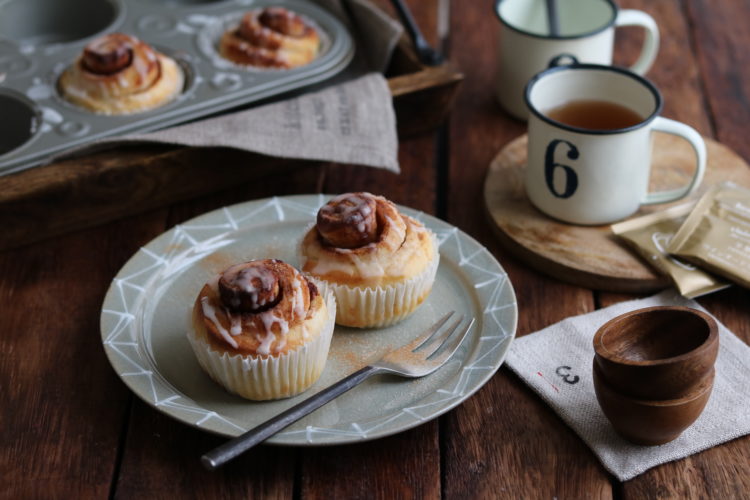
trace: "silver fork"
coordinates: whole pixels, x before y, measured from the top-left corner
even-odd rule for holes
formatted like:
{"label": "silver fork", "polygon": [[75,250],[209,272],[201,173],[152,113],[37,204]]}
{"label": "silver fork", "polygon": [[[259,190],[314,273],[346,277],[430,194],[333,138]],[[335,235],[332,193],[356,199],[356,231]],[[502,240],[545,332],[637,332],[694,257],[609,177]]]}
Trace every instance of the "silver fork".
{"label": "silver fork", "polygon": [[423,377],[440,368],[454,353],[460,345],[473,324],[473,319],[456,334],[452,335],[464,320],[463,315],[444,330],[443,327],[455,312],[450,312],[440,319],[423,334],[402,347],[387,353],[377,361],[363,368],[267,421],[205,454],[201,458],[202,465],[212,471],[258,444],[315,410],[356,386],[374,374],[389,373],[409,378]]}

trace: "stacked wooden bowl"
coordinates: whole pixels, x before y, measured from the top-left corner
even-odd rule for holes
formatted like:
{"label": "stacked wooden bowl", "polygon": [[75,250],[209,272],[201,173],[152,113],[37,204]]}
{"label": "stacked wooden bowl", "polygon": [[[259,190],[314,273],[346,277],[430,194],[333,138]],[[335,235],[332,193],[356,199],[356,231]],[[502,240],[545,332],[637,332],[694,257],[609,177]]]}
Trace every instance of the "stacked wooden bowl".
{"label": "stacked wooden bowl", "polygon": [[714,366],[719,347],[718,326],[712,317],[700,311],[684,307],[663,306],[635,310],[612,319],[599,328],[594,338],[593,380],[598,401],[604,413],[621,436],[634,443],[645,445],[658,445],[674,440],[697,419],[703,410],[712,391],[715,371]]}

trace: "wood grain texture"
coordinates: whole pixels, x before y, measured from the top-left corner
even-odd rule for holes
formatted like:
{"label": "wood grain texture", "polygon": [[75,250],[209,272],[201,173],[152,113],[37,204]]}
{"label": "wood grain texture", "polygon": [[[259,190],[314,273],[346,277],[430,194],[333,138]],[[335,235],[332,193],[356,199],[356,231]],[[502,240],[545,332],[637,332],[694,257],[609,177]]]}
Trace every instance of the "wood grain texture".
{"label": "wood grain texture", "polygon": [[[302,498],[319,499],[337,498],[366,499],[418,498],[431,499],[440,498],[440,454],[437,421],[427,424],[391,437],[372,442],[327,448],[303,450],[302,473],[299,492]],[[436,207],[435,138],[433,134],[424,134],[407,141],[402,141],[399,148],[400,174],[348,165],[328,164],[326,169],[321,191],[330,194],[362,190],[385,196],[395,202],[434,215]],[[435,2],[413,2],[408,3],[426,36],[433,37],[435,28],[434,20]],[[418,114],[422,114],[422,107],[418,108]]]}
{"label": "wood grain texture", "polygon": [[310,500],[345,499],[381,499],[386,500],[399,498],[414,499],[440,499],[440,450],[438,446],[438,421],[433,421],[414,429],[373,442],[308,450],[304,454],[301,496]]}
{"label": "wood grain texture", "polygon": [[[695,127],[702,133],[713,137],[736,152],[747,161],[750,156],[750,149],[744,133],[750,116],[748,101],[750,90],[743,75],[747,73],[750,56],[746,48],[749,39],[747,23],[737,21],[747,18],[748,6],[746,2],[734,0],[716,2],[671,0],[662,2],[650,2],[646,0],[630,0],[620,5],[646,10],[658,19],[663,40],[657,65],[648,75],[659,87],[665,97],[664,115],[683,121]],[[747,436],[686,458],[654,468],[622,485],[622,498],[746,498],[750,491],[750,440]],[[742,339],[748,342],[747,306],[750,302],[750,291],[735,287],[700,299],[703,305]],[[604,294],[600,298],[602,306],[623,298]]]}
{"label": "wood grain texture", "polygon": [[0,223],[5,229],[0,236],[0,248],[11,248],[98,224],[187,200],[202,194],[223,190],[251,180],[299,168],[316,168],[320,163],[277,158],[226,148],[180,148],[156,146],[141,146],[97,153],[86,157],[68,160],[0,178]]}
{"label": "wood grain texture", "polygon": [[286,499],[292,497],[294,486],[294,476],[298,458],[297,450],[289,448],[277,448],[262,445],[216,472],[209,472],[200,465],[199,456],[222,443],[225,439],[185,426],[139,402],[133,408],[127,435],[127,447],[124,452],[123,463],[114,488],[115,498],[148,498],[247,499],[251,498]]}
{"label": "wood grain texture", "polygon": [[[669,278],[654,270],[623,244],[613,235],[609,225],[597,226],[578,226],[556,221],[536,209],[525,194],[524,173],[526,167],[528,138],[525,134],[506,145],[491,162],[484,187],[484,197],[489,217],[498,238],[509,251],[529,265],[549,275],[570,283],[599,290],[646,293],[670,286]],[[650,191],[673,189],[687,183],[695,170],[695,158],[691,146],[684,140],[673,135],[654,133]],[[696,200],[711,186],[719,182],[730,181],[750,188],[750,167],[740,157],[725,146],[706,138],[708,159],[704,181],[697,191],[685,199],[669,204],[643,206],[632,218],[666,209],[670,206]]]}
{"label": "wood grain texture", "polygon": [[[427,499],[440,498],[440,453],[437,421],[427,424],[391,437],[374,442],[329,448],[303,450],[301,497],[314,499],[341,498],[363,499],[422,498]],[[426,135],[401,144],[399,155],[402,171],[399,175],[383,171],[342,165],[328,165],[322,191],[329,193],[364,190],[383,195],[397,203],[434,214],[436,202],[436,181],[434,167],[434,138]]]}
{"label": "wood grain texture", "polygon": [[[587,448],[555,414],[514,376],[502,369],[474,396],[455,410],[441,418],[444,473],[444,494],[446,498],[512,498],[520,496],[539,498],[611,497],[611,486],[606,474]],[[530,270],[498,245],[486,220],[482,200],[483,183],[490,161],[502,146],[523,133],[525,125],[510,118],[501,110],[494,97],[494,83],[496,68],[494,47],[498,26],[489,2],[473,7],[453,2],[451,16],[451,55],[454,62],[466,75],[450,120],[448,191],[448,220],[484,243],[508,272],[517,295],[519,314],[518,334],[527,334],[569,316],[594,310],[593,297],[590,291],[566,285]]]}
{"label": "wood grain texture", "polygon": [[[200,465],[198,457],[223,442],[223,438],[212,436],[172,420],[136,398],[125,435],[121,463],[113,490],[118,498],[160,497],[165,498],[292,498],[299,455],[294,448],[278,448],[262,446],[216,473],[205,471]],[[251,181],[222,192],[196,200],[174,205],[162,219],[165,229],[203,213],[230,205],[275,194],[280,195],[302,194],[312,192],[320,183],[322,171],[317,169],[303,169],[268,177],[261,183]],[[164,478],[175,478],[171,482]]]}
{"label": "wood grain texture", "polygon": [[[290,448],[262,446],[215,474],[198,468],[198,456],[223,440],[172,420],[134,397],[112,371],[102,350],[98,324],[101,302],[111,279],[137,249],[168,228],[201,213],[233,203],[275,195],[367,189],[429,213],[438,212],[486,245],[509,273],[519,304],[518,335],[526,335],[570,316],[640,296],[595,292],[555,280],[524,264],[499,244],[483,212],[482,190],[489,163],[503,146],[525,132],[525,125],[507,117],[493,99],[494,47],[497,25],[490,0],[478,3],[452,2],[451,60],[466,73],[443,144],[427,133],[400,143],[401,175],[348,165],[296,170],[224,187],[212,194],[169,205],[170,209],[153,209],[103,225],[13,250],[0,251],[0,297],[6,305],[0,318],[0,426],[0,498],[554,498],[747,498],[750,494],[750,435],[652,469],[623,484],[608,474],[588,448],[531,389],[504,367],[473,397],[435,421],[379,441],[327,448]],[[747,160],[750,154],[747,138],[749,62],[746,0],[618,0],[621,7],[647,9],[662,27],[662,46],[655,68],[648,75],[663,91],[666,103],[664,115],[690,124],[732,148]],[[734,287],[700,299],[700,303],[746,342],[750,342],[750,290]],[[438,0],[407,0],[434,44]],[[642,36],[636,28],[618,30],[617,60],[634,61]],[[27,210],[54,214],[56,194],[50,193]],[[129,183],[128,175],[114,175],[98,197],[114,196],[120,183]]]}
{"label": "wood grain texture", "polygon": [[[662,32],[670,33],[660,51],[660,59],[672,61],[653,70],[655,81],[666,97],[664,114],[695,126],[705,135],[712,135],[747,160],[750,156],[745,130],[750,113],[748,102],[750,91],[746,79],[750,57],[745,47],[750,39],[747,24],[736,20],[747,19],[748,7],[746,2],[731,0],[724,2],[651,2],[640,0],[631,4],[646,10],[657,9],[659,14],[667,14],[658,20]],[[665,464],[648,471],[623,485],[623,498],[740,498],[747,497],[750,487],[747,480],[750,475],[750,439],[744,437],[676,462]],[[750,292],[736,287],[701,299],[701,303],[747,343],[748,337],[746,312],[750,299]]]}
{"label": "wood grain texture", "polygon": [[[621,485],[622,498],[630,499],[683,498],[746,498],[750,489],[750,436],[745,436],[674,462],[670,462],[653,468]],[[750,343],[750,319],[747,315],[747,304],[750,304],[750,291],[739,287],[734,287],[700,298],[699,302],[722,323],[746,343]],[[615,303],[636,298],[628,294],[600,294],[600,306],[606,307]]]}
{"label": "wood grain texture", "polygon": [[685,2],[687,13],[693,29],[694,42],[691,47],[697,55],[700,66],[703,85],[705,89],[704,100],[713,122],[717,139],[734,149],[750,162],[750,143],[747,139],[747,125],[750,121],[750,51],[746,50],[750,43],[750,4],[743,0],[726,0],[719,2],[704,0],[690,0]]}
{"label": "wood grain texture", "polygon": [[[693,50],[695,42],[691,29],[692,23],[684,13],[684,2],[677,0],[661,0],[657,2],[646,0],[624,0],[617,3],[621,8],[638,9],[651,15],[658,24],[661,38],[659,52],[653,66],[645,76],[655,84],[664,98],[663,116],[683,122],[693,127],[705,136],[712,136],[711,119],[706,112],[704,99],[702,93],[703,77]],[[614,54],[614,64],[626,65],[634,60],[639,52],[643,35],[641,29],[634,27],[616,29],[616,48]]]}
{"label": "wood grain texture", "polygon": [[0,295],[3,299],[0,372],[0,424],[3,428],[0,449],[0,498],[104,498],[108,495],[113,472],[116,468],[120,435],[131,395],[110,368],[102,349],[98,321],[102,297],[122,262],[141,245],[162,231],[163,227],[150,216],[114,223],[108,227],[74,234],[54,241],[0,254]]}

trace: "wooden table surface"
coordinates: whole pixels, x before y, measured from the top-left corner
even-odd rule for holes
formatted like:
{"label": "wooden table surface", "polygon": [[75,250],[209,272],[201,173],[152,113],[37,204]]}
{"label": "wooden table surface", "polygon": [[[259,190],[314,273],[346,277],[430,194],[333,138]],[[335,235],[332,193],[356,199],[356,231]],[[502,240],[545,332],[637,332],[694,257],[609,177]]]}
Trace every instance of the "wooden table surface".
{"label": "wooden table surface", "polygon": [[[518,336],[526,335],[559,320],[632,298],[573,286],[542,275],[511,257],[494,239],[482,208],[482,184],[489,162],[506,143],[525,132],[525,126],[504,114],[493,98],[497,25],[490,0],[451,3],[449,36],[443,41],[452,61],[466,76],[448,123],[438,132],[402,140],[400,149],[401,175],[355,166],[336,165],[303,169],[202,198],[0,253],[0,428],[0,498],[545,498],[750,497],[750,440],[748,436],[655,468],[623,484],[608,474],[585,444],[538,397],[503,366],[480,391],[457,408],[414,429],[373,442],[321,448],[260,447],[215,473],[202,469],[198,457],[224,440],[166,417],[133,395],[112,370],[102,348],[99,327],[100,306],[111,279],[138,248],[177,223],[218,207],[273,195],[368,190],[447,220],[484,243],[508,272],[516,292],[519,310]],[[687,123],[750,160],[750,3],[746,0],[620,0],[620,6],[648,11],[659,23],[663,41],[654,67],[648,75],[665,95],[664,115]],[[735,287],[698,300],[746,342],[750,341],[750,290]],[[431,41],[437,42],[438,0],[408,1]],[[620,29],[616,62],[633,61],[642,38],[637,29]]]}

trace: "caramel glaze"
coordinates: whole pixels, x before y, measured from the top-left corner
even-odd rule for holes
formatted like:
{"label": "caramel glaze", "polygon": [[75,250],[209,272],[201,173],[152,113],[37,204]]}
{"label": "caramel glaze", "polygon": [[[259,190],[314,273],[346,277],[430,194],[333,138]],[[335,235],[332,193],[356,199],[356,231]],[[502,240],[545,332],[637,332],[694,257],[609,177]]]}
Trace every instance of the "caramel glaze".
{"label": "caramel glaze", "polygon": [[377,209],[377,203],[375,198],[364,193],[352,193],[342,197],[335,198],[319,209],[317,216],[316,225],[322,243],[326,246],[351,249],[363,246],[376,241],[380,236],[385,223],[382,219],[378,222]]}
{"label": "caramel glaze", "polygon": [[396,206],[385,198],[361,192],[343,194],[331,200],[318,211],[318,223],[305,234],[301,243],[302,270],[324,280],[338,284],[361,287],[385,286],[411,278],[423,270],[434,257],[436,252],[430,232],[419,222],[405,215],[400,214]]}
{"label": "caramel glaze", "polygon": [[160,76],[161,70],[157,54],[149,45],[132,36],[121,33],[113,33],[99,38],[91,42],[85,47],[82,55],[78,61],[81,70],[81,77],[99,82],[106,81],[117,83],[109,87],[110,93],[114,95],[131,94],[142,91],[150,87]]}
{"label": "caramel glaze", "polygon": [[316,233],[323,250],[332,253],[362,255],[373,253],[382,245],[394,252],[403,245],[406,237],[406,227],[405,220],[393,203],[382,197],[363,192],[342,194],[332,199],[318,211],[316,222]]}
{"label": "caramel glaze", "polygon": [[121,33],[111,33],[98,38],[87,44],[78,59],[62,73],[58,82],[59,89],[64,97],[75,104],[94,112],[105,114],[126,114],[145,111],[164,105],[178,96],[183,89],[184,77],[182,70],[175,61],[159,53],[147,44],[132,36]]}
{"label": "caramel glaze", "polygon": [[222,37],[219,45],[221,56],[240,65],[266,68],[287,69],[307,64],[317,56],[320,40],[316,28],[307,24],[300,15],[281,7],[268,7],[268,8],[252,10],[244,14],[238,28],[227,31]]}

